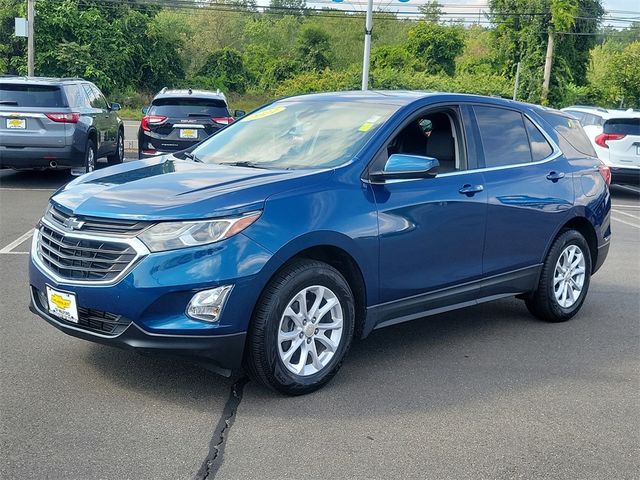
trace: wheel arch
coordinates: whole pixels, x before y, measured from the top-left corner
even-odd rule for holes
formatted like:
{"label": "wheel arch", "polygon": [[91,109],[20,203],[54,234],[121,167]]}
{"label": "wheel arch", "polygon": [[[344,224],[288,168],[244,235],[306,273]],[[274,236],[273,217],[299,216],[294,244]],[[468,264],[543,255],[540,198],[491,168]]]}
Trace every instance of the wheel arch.
{"label": "wheel arch", "polygon": [[589,247],[591,262],[592,274],[597,264],[598,250],[598,240],[595,228],[590,220],[584,216],[578,215],[580,216],[575,216],[566,221],[556,232],[551,241],[546,248],[544,258],[546,258],[555,240],[566,230],[576,230],[584,237]]}

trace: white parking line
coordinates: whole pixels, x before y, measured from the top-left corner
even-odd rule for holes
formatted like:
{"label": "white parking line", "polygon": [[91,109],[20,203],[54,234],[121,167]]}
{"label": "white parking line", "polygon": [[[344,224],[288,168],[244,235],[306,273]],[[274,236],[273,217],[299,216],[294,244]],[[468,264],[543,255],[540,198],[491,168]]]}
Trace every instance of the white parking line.
{"label": "white parking line", "polygon": [[620,223],[630,226],[640,229],[640,224],[638,224],[626,221],[616,217],[612,215],[611,218],[612,219]]}
{"label": "white parking line", "polygon": [[613,209],[612,211],[618,214],[619,214],[633,218],[637,220],[640,220],[640,216],[634,215],[624,211]]}
{"label": "white parking line", "polygon": [[616,185],[617,188],[627,191],[635,193],[640,193],[640,188],[638,187],[623,185]]}
{"label": "white parking line", "polygon": [[34,188],[24,188],[4,187],[0,187],[0,191],[33,191],[52,192],[56,190],[54,189]]}
{"label": "white parking line", "polygon": [[13,252],[12,250],[24,242],[33,235],[34,229],[30,229],[29,231],[22,235],[12,242],[0,250],[0,254],[28,254],[28,252]]}

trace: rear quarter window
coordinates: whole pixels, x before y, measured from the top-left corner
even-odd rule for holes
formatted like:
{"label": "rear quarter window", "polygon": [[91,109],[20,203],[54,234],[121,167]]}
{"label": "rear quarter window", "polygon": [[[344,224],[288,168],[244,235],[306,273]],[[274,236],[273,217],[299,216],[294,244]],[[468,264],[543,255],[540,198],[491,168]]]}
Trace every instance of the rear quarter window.
{"label": "rear quarter window", "polygon": [[158,115],[170,117],[211,117],[216,118],[229,116],[229,112],[226,104],[223,100],[195,98],[160,98],[154,100],[149,110],[148,114],[153,115]]}
{"label": "rear quarter window", "polygon": [[[553,128],[560,138],[566,142],[575,150],[585,155],[596,157],[596,153],[581,124],[573,118],[551,111],[537,111]],[[564,150],[562,144],[559,146]]]}
{"label": "rear quarter window", "polygon": [[607,120],[604,124],[603,129],[604,133],[640,136],[640,118],[613,118]]}
{"label": "rear quarter window", "polygon": [[62,108],[68,106],[64,95],[59,86],[47,85],[13,84],[0,84],[0,105],[5,106],[11,106],[35,108]]}

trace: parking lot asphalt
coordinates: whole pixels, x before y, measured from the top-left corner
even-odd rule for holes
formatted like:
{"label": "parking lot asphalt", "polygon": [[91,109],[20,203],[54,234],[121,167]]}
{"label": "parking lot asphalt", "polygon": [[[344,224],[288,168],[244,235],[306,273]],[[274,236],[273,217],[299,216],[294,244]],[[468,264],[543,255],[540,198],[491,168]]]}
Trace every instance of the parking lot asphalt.
{"label": "parking lot asphalt", "polygon": [[382,329],[354,345],[339,374],[326,388],[307,396],[286,399],[242,378],[226,379],[190,364],[118,350],[68,337],[28,312],[27,266],[29,238],[15,245],[37,222],[50,194],[69,179],[64,172],[18,173],[0,171],[0,253],[0,324],[2,328],[0,375],[0,478],[105,479],[181,479],[198,478],[235,479],[333,478],[508,479],[517,478],[640,479],[640,192],[632,188],[612,187],[614,236],[607,263],[593,278],[586,303],[574,321],[548,325],[531,317],[520,300],[508,299]]}

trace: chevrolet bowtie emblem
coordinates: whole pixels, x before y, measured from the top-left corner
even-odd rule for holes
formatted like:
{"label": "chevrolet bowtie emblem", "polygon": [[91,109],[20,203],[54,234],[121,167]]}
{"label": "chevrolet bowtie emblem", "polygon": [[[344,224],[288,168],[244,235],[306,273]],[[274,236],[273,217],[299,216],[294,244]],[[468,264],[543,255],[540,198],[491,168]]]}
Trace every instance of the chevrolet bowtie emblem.
{"label": "chevrolet bowtie emblem", "polygon": [[65,219],[63,224],[67,229],[72,230],[80,230],[85,223],[85,222],[78,219],[74,217],[70,217]]}

